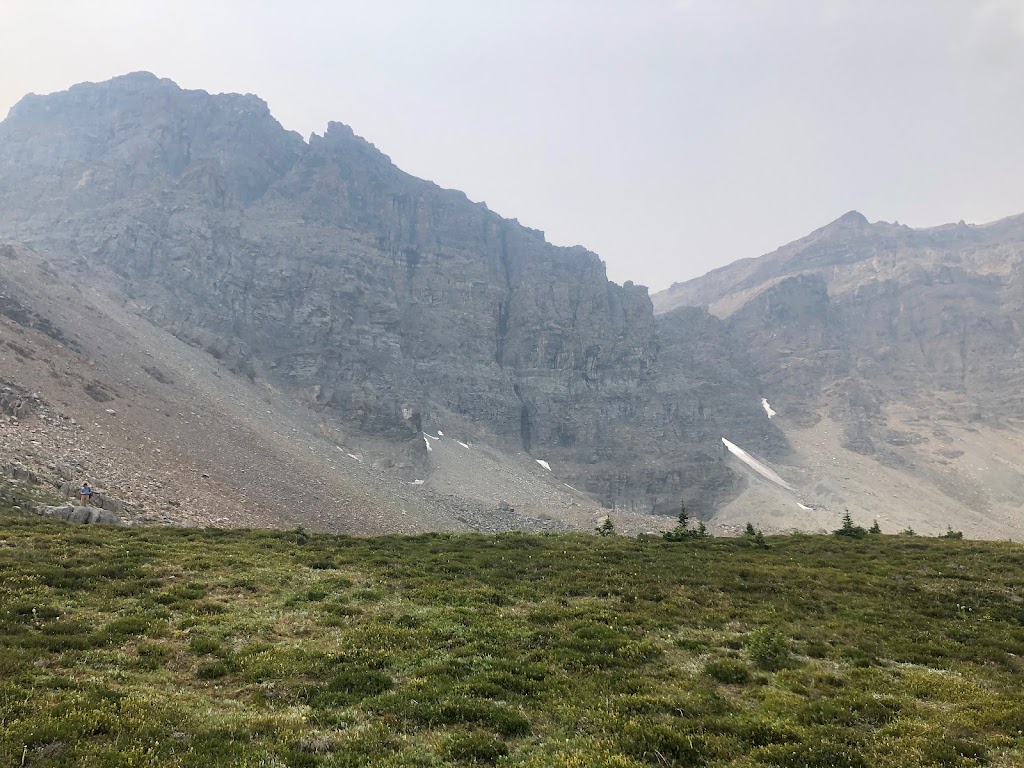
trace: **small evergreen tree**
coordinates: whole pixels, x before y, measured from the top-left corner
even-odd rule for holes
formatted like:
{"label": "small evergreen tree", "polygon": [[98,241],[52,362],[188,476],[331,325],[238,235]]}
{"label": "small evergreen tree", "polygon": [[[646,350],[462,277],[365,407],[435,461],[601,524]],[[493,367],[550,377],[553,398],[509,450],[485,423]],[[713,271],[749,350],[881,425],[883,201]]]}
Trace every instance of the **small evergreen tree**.
{"label": "small evergreen tree", "polygon": [[907,536],[915,536],[916,532],[910,527],[909,527],[904,530],[900,532],[900,535]]}
{"label": "small evergreen tree", "polygon": [[868,533],[863,527],[855,526],[847,509],[842,519],[842,524],[841,528],[834,531],[834,535],[855,538],[862,538]]}
{"label": "small evergreen tree", "polygon": [[770,625],[764,625],[750,633],[746,641],[746,650],[751,660],[760,669],[774,671],[782,669],[789,665],[792,657],[791,640],[780,628]]}
{"label": "small evergreen tree", "polygon": [[940,538],[955,539],[962,539],[964,534],[960,531],[955,531],[949,526],[946,532],[940,536]]}
{"label": "small evergreen tree", "polygon": [[697,529],[689,528],[690,518],[685,505],[685,501],[681,499],[680,506],[680,512],[678,516],[678,525],[672,530],[663,532],[663,538],[668,541],[681,541],[690,538],[709,538],[704,522],[700,521]]}
{"label": "small evergreen tree", "polygon": [[601,536],[610,536],[615,534],[615,529],[614,524],[610,516],[607,516],[601,524],[594,529],[596,533]]}
{"label": "small evergreen tree", "polygon": [[881,530],[878,522],[876,518],[873,523],[873,525],[867,530],[871,534],[881,534]]}
{"label": "small evergreen tree", "polygon": [[757,529],[754,536],[754,544],[759,548],[764,549],[768,549],[769,545],[765,539],[763,534],[761,530]]}
{"label": "small evergreen tree", "polygon": [[747,522],[745,530],[744,535],[749,536],[756,536],[756,532],[751,522]]}

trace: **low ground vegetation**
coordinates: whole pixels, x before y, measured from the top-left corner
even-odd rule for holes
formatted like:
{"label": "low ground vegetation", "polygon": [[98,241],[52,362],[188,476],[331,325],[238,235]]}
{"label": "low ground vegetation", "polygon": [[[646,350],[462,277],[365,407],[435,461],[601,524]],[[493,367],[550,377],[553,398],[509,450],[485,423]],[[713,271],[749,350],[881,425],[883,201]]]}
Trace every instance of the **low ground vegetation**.
{"label": "low ground vegetation", "polygon": [[767,550],[740,539],[543,535],[436,535],[366,538],[313,535],[303,532],[97,528],[65,525],[0,513],[0,766],[527,766],[531,768],[641,768],[645,766],[776,766],[784,768],[895,766],[1015,766],[1024,764],[1024,592],[1024,548],[1016,544],[915,537],[772,536]]}

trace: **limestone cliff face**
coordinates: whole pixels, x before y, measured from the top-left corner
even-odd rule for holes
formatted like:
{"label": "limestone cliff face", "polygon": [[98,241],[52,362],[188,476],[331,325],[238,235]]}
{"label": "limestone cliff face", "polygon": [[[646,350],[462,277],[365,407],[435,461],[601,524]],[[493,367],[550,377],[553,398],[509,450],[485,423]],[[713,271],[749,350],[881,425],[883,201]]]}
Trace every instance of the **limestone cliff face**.
{"label": "limestone cliff face", "polygon": [[277,125],[262,101],[252,96],[211,96],[141,73],[44,97],[26,97],[0,126],[0,234],[32,243],[73,267],[102,262],[124,277],[124,290],[153,321],[218,356],[240,375],[267,379],[359,430],[408,443],[420,432],[456,424],[468,434],[544,459],[565,482],[595,493],[609,506],[673,513],[682,494],[694,509],[707,512],[736,493],[740,482],[720,453],[723,433],[736,434],[769,454],[784,454],[787,442],[762,413],[749,361],[727,337],[725,324],[703,312],[686,312],[657,323],[645,288],[608,282],[601,259],[584,249],[548,245],[541,233],[501,217],[462,194],[410,176],[344,125],[334,123],[307,143]]}

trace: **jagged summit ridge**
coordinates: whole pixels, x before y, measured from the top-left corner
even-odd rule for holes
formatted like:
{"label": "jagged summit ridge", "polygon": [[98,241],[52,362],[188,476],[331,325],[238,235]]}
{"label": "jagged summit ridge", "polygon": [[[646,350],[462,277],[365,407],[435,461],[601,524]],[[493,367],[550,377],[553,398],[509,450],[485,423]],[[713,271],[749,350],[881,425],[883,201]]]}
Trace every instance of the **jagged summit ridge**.
{"label": "jagged summit ridge", "polygon": [[95,100],[101,94],[147,93],[153,95],[161,93],[194,94],[234,103],[245,103],[256,106],[258,110],[269,114],[269,107],[263,99],[254,94],[225,93],[213,94],[201,89],[183,89],[170,78],[163,78],[149,71],[138,71],[116,76],[106,81],[77,83],[64,91],[47,94],[28,93],[13,106],[9,116],[18,117],[23,109],[33,108],[40,104],[44,109],[53,109],[53,98]]}

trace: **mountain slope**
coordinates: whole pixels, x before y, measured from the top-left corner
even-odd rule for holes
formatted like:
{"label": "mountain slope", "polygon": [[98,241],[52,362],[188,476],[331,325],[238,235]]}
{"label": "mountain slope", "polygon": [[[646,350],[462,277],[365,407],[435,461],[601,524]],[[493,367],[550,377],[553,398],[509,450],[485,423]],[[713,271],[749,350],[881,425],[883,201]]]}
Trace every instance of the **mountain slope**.
{"label": "mountain slope", "polygon": [[872,223],[852,212],[811,235],[760,258],[741,261],[653,296],[655,306],[668,316],[689,303],[704,304],[727,324],[730,336],[748,352],[758,381],[793,449],[790,477],[804,479],[805,499],[833,507],[841,500],[864,517],[874,514],[930,530],[946,525],[963,526],[975,534],[1021,535],[1020,501],[1024,496],[1024,220],[1024,215],[981,226],[959,224],[920,230],[887,223]]}

